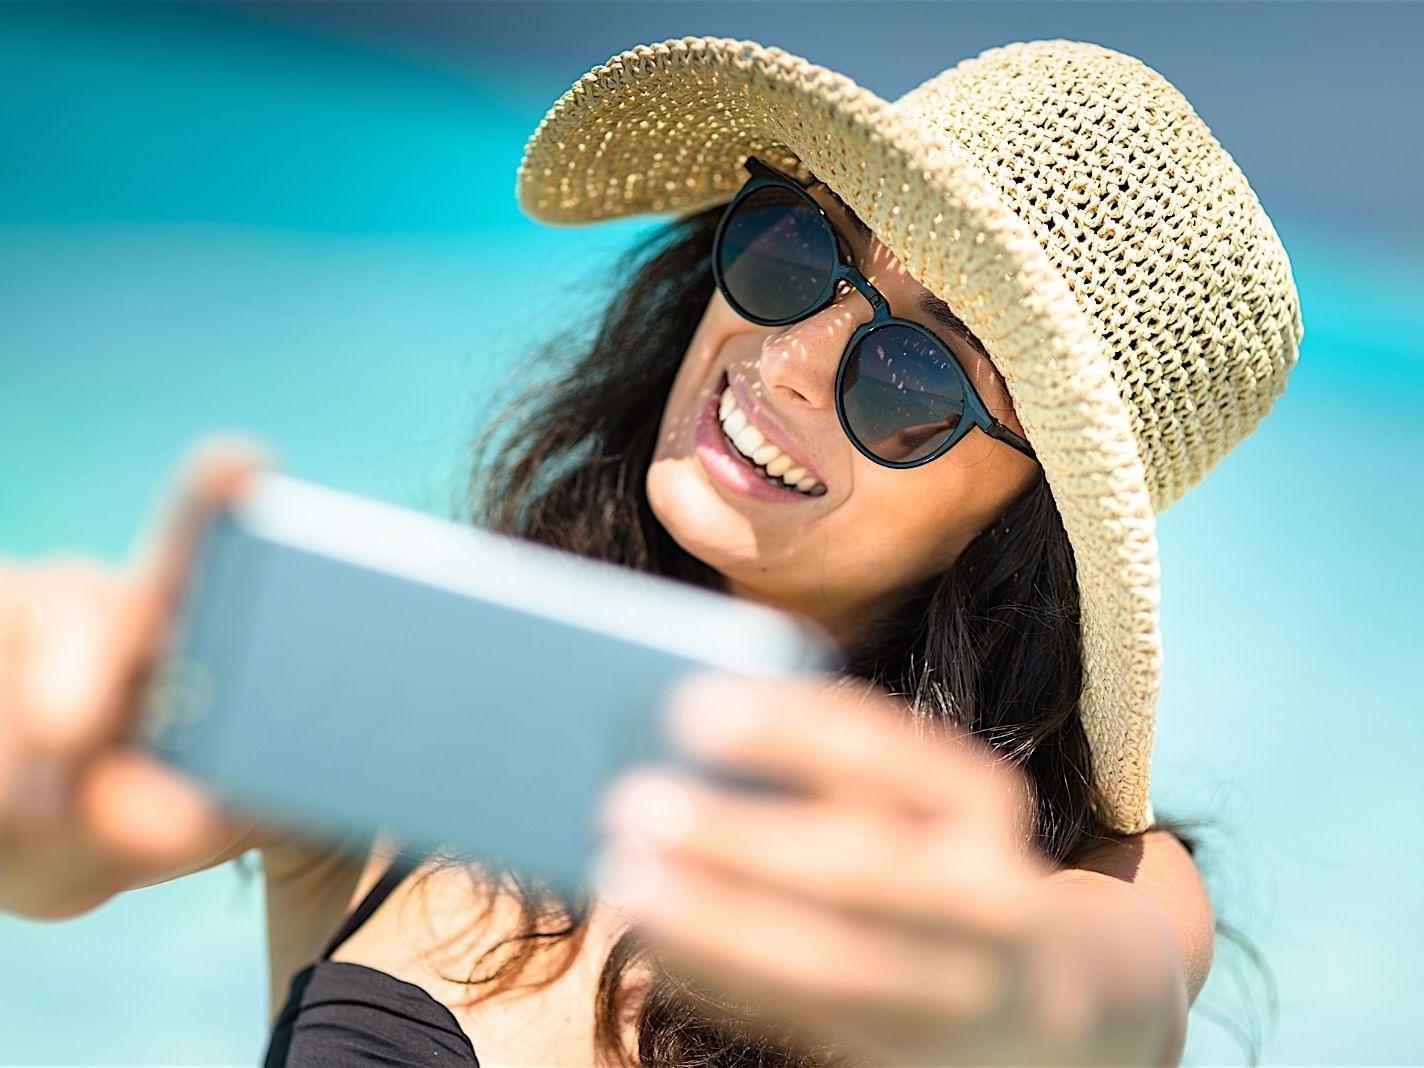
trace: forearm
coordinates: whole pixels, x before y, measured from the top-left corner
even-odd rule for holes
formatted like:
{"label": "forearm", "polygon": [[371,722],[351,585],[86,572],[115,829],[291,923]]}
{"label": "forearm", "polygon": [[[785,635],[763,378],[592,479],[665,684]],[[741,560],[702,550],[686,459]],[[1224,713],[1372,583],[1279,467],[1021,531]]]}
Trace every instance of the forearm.
{"label": "forearm", "polygon": [[1186,968],[1166,916],[1148,896],[1128,882],[1092,871],[1065,869],[1048,878],[1046,914],[1039,934],[1037,981],[1026,1006],[1033,1015],[1032,1028],[1045,1036],[1046,1047],[1062,1050],[1058,1063],[1160,1065],[1179,1064],[1185,1038],[1188,1004]]}

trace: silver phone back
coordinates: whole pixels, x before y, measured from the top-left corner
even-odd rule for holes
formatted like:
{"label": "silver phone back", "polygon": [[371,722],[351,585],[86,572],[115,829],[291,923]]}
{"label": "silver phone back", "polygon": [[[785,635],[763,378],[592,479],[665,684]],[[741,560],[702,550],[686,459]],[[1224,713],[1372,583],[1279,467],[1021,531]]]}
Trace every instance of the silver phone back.
{"label": "silver phone back", "polygon": [[735,599],[277,475],[265,474],[241,504],[215,518],[204,532],[164,663],[156,673],[145,709],[148,741],[163,759],[199,779],[228,805],[321,833],[383,830],[421,848],[448,846],[540,877],[569,892],[582,885],[595,843],[598,799],[618,771],[633,763],[675,759],[663,744],[660,713],[670,687],[690,670],[712,668],[762,675],[813,673],[837,667],[838,657],[825,633],[799,619]]}

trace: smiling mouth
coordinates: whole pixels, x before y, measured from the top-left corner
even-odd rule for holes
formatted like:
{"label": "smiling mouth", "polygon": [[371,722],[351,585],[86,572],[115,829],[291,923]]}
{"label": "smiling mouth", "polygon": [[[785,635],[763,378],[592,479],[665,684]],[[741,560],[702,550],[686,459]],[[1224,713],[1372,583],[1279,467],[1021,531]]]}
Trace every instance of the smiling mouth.
{"label": "smiling mouth", "polygon": [[765,482],[784,490],[806,496],[823,496],[828,488],[775,445],[767,441],[759,429],[752,425],[736,403],[725,372],[720,378],[717,393],[720,398],[717,416],[724,440],[732,454],[741,460]]}

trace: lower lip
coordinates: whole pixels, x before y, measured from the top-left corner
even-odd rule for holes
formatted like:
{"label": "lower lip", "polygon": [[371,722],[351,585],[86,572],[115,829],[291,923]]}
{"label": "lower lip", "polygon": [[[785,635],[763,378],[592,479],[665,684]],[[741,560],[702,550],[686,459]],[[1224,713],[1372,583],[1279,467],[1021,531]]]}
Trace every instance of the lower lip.
{"label": "lower lip", "polygon": [[811,496],[789,488],[784,489],[771,485],[762,478],[748,460],[734,450],[722,431],[718,415],[721,393],[718,389],[705,407],[697,426],[695,450],[702,463],[716,481],[731,490],[756,499],[781,502],[815,500]]}

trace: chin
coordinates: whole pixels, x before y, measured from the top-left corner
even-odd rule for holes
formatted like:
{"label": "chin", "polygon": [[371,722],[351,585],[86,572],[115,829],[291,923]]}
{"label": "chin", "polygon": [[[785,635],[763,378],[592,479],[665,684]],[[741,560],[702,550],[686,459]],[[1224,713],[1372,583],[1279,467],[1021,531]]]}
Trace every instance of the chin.
{"label": "chin", "polygon": [[655,459],[648,469],[646,491],[653,514],[677,544],[694,557],[725,574],[757,556],[754,533],[746,517],[735,512],[700,475],[695,457]]}
{"label": "chin", "polygon": [[781,607],[825,598],[826,561],[816,561],[813,568],[802,556],[806,542],[803,529],[770,534],[755,527],[747,516],[732,508],[709,483],[695,457],[657,459],[651,464],[645,481],[651,512],[681,548],[742,588],[743,596]]}

